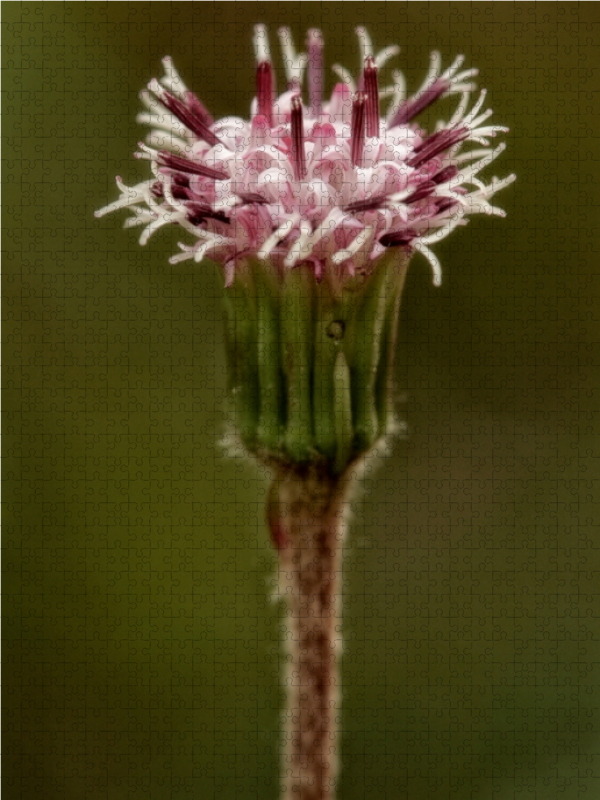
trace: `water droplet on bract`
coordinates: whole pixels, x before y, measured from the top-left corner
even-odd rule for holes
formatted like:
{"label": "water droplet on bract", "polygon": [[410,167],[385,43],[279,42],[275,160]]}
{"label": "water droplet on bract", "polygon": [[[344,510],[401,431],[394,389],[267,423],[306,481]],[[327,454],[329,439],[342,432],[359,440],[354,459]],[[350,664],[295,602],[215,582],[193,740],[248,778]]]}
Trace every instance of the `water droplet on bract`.
{"label": "water droplet on bract", "polygon": [[334,320],[329,325],[326,332],[327,336],[335,341],[341,341],[344,335],[345,329],[345,322],[342,320]]}

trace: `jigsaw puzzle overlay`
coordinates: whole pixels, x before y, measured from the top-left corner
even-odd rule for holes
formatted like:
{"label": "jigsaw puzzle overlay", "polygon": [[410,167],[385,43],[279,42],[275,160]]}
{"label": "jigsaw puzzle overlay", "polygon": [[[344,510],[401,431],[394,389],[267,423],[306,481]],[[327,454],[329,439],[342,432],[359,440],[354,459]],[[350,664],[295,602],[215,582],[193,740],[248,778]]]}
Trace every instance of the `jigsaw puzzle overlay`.
{"label": "jigsaw puzzle overlay", "polygon": [[[397,406],[408,428],[381,461],[368,466],[353,510],[344,557],[341,760],[338,800],[506,800],[595,797],[600,793],[599,502],[599,308],[597,218],[600,147],[595,125],[600,78],[600,12],[597,4],[306,3],[3,3],[4,221],[4,539],[3,543],[4,791],[9,800],[234,800],[278,800],[283,610],[271,602],[276,560],[263,517],[269,482],[265,472],[222,446],[230,435],[222,312],[223,277],[211,262],[168,264],[183,234],[168,226],[140,247],[139,229],[122,230],[123,215],[95,220],[94,211],[117,198],[116,174],[129,186],[147,178],[147,166],[131,157],[146,130],[136,123],[139,92],[161,69],[166,54],[214,116],[247,116],[254,91],[252,25],[266,23],[282,82],[276,28],[289,25],[299,49],[307,28],[320,27],[325,40],[327,69],[333,62],[358,70],[355,26],[365,24],[377,48],[400,44],[395,61],[414,92],[425,78],[431,50],[439,50],[446,65],[463,52],[466,67],[477,67],[497,124],[509,125],[506,151],[486,176],[516,173],[518,182],[500,196],[507,219],[478,216],[434,248],[443,268],[443,284],[434,288],[426,258],[414,255],[403,294],[396,360]],[[338,79],[327,71],[327,94]]]}

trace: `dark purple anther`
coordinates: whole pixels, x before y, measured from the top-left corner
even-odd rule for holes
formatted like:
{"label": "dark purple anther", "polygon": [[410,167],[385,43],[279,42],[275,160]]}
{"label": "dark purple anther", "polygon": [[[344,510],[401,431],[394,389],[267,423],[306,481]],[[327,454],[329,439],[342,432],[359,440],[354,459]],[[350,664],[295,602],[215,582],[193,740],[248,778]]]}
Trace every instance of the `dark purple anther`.
{"label": "dark purple anther", "polygon": [[417,237],[417,233],[411,229],[407,229],[402,231],[393,231],[383,235],[378,241],[385,247],[392,247],[406,245],[408,244]]}
{"label": "dark purple anther", "polygon": [[235,192],[242,202],[242,204],[267,204],[270,202],[265,198],[257,193],[247,193],[237,191],[239,192]]}
{"label": "dark purple anther", "polygon": [[294,173],[296,180],[302,180],[306,174],[306,161],[304,143],[303,116],[302,104],[299,96],[292,97],[291,124],[291,128],[292,160],[294,169]]}
{"label": "dark purple anther", "polygon": [[441,198],[436,201],[436,213],[440,214],[459,204],[457,200],[450,198]]}
{"label": "dark purple anther", "polygon": [[173,184],[179,186],[186,187],[184,188],[189,188],[190,184],[190,179],[188,175],[184,174],[172,173],[171,179]]}
{"label": "dark purple anther", "polygon": [[365,94],[359,91],[355,96],[352,107],[351,128],[351,159],[353,166],[362,167],[363,163],[363,159],[365,136]]}
{"label": "dark purple anther", "polygon": [[189,211],[187,219],[192,225],[199,225],[207,219],[210,218],[225,223],[229,223],[231,219],[222,212],[215,211],[207,204],[196,202],[192,202],[187,206]]}
{"label": "dark purple anther", "polygon": [[441,170],[439,172],[432,176],[431,180],[437,184],[441,184],[449,181],[453,179],[459,172],[459,168],[453,165],[449,165]]}
{"label": "dark purple anther", "polygon": [[433,193],[436,188],[436,184],[432,181],[425,181],[412,193],[402,201],[406,204],[412,204],[424,199]]}
{"label": "dark purple anther", "polygon": [[379,110],[378,84],[377,75],[378,71],[373,57],[368,55],[365,60],[364,79],[364,92],[366,96],[366,135],[369,137],[378,137],[380,121]]}
{"label": "dark purple anther", "polygon": [[389,124],[389,128],[406,124],[433,103],[447,91],[451,84],[447,80],[439,79],[429,88],[422,92],[420,96],[411,99],[404,102],[396,112]]}
{"label": "dark purple anther", "polygon": [[152,185],[150,189],[151,193],[155,198],[159,199],[164,197],[164,191],[162,183],[159,181],[155,181]]}
{"label": "dark purple anther", "polygon": [[191,190],[187,187],[174,183],[171,187],[171,194],[174,200],[187,201],[193,199],[194,196]]}
{"label": "dark purple anther", "polygon": [[263,61],[257,65],[256,78],[256,90],[258,105],[257,114],[264,116],[267,120],[270,128],[273,124],[273,72],[271,63],[268,61]]}
{"label": "dark purple anther", "polygon": [[187,106],[205,126],[211,126],[214,122],[214,120],[204,105],[192,91],[185,91],[185,101]]}
{"label": "dark purple anther", "polygon": [[416,168],[420,166],[454,145],[468,138],[469,134],[469,129],[464,127],[456,129],[444,129],[434,133],[422,142],[419,146],[415,148],[414,153],[406,162],[409,166]]}
{"label": "dark purple anther", "polygon": [[308,89],[311,117],[320,118],[322,111],[323,78],[323,52],[324,46],[322,34],[318,29],[309,29],[306,44],[308,52]]}
{"label": "dark purple anther", "polygon": [[224,180],[229,178],[228,173],[223,170],[209,167],[172,154],[166,151],[159,151],[157,157],[157,162],[160,166],[190,174],[194,174],[219,180]]}
{"label": "dark purple anther", "polygon": [[366,199],[355,201],[343,207],[343,211],[356,213],[361,212],[376,210],[383,207],[387,199],[388,195],[384,194],[380,194]]}
{"label": "dark purple anther", "polygon": [[181,100],[165,90],[162,90],[158,96],[161,103],[172,113],[191,131],[204,141],[213,146],[220,143],[218,137],[209,129],[208,125],[203,119],[201,114],[198,114],[197,110],[188,106]]}

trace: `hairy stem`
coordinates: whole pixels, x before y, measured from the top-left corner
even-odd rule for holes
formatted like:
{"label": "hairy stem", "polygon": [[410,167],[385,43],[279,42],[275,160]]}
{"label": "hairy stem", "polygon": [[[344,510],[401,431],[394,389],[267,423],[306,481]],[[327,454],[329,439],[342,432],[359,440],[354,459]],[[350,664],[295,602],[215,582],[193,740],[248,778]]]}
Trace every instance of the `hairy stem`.
{"label": "hairy stem", "polygon": [[272,485],[268,508],[268,522],[279,556],[280,590],[287,604],[287,621],[288,671],[285,682],[287,697],[285,733],[285,749],[282,761],[282,776],[285,788],[283,800],[334,800],[338,761],[337,733],[339,709],[339,677],[338,652],[341,642],[341,614],[340,599],[342,558],[348,478],[333,475],[326,467],[312,464],[304,467],[296,466],[282,469]]}

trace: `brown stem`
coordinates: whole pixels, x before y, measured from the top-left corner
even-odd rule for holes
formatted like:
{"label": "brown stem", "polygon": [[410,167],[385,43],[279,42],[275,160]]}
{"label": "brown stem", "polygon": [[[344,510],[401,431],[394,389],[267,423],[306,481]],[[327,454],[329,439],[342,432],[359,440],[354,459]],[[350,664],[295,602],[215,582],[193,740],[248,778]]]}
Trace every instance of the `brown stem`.
{"label": "brown stem", "polygon": [[268,522],[279,557],[280,590],[287,604],[288,618],[287,644],[289,653],[286,681],[287,699],[285,736],[286,744],[282,765],[283,780],[285,785],[284,800],[334,800],[338,762],[337,751],[337,734],[339,707],[339,676],[337,652],[341,643],[340,595],[344,519],[348,479],[332,476],[326,468],[312,465],[303,467],[295,466],[281,471],[272,486],[268,509]]}

